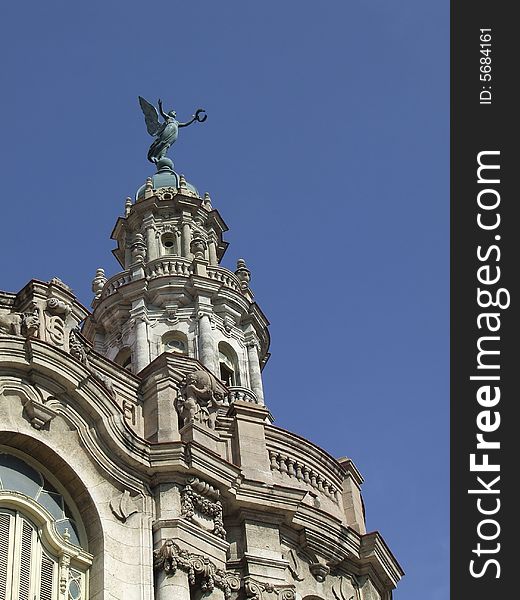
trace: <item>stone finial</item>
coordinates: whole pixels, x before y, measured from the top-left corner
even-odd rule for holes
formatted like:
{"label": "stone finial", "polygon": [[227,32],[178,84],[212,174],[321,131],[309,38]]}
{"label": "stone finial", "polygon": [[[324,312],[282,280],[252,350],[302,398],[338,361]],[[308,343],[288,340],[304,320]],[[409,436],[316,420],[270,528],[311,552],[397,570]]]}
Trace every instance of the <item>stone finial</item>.
{"label": "stone finial", "polygon": [[249,283],[251,279],[251,272],[247,267],[244,259],[237,259],[237,268],[235,272],[236,276],[237,276],[241,283],[241,289],[245,290],[249,288]]}
{"label": "stone finial", "polygon": [[125,216],[126,218],[129,214],[131,210],[132,206],[132,199],[129,197],[127,197],[125,201]]}
{"label": "stone finial", "polygon": [[153,179],[150,177],[148,177],[145,182],[144,195],[145,198],[151,197],[153,194]]}
{"label": "stone finial", "polygon": [[134,241],[131,248],[132,258],[134,263],[144,262],[146,255],[146,246],[143,235],[140,233],[136,233],[135,236]]}
{"label": "stone finial", "polygon": [[101,297],[102,290],[107,280],[104,269],[102,268],[97,268],[95,276],[92,282],[92,291],[94,294],[94,299],[97,300]]}
{"label": "stone finial", "polygon": [[207,243],[199,232],[195,232],[193,238],[190,243],[190,252],[194,255],[195,259],[205,259],[205,251],[207,247]]}
{"label": "stone finial", "polygon": [[179,187],[182,188],[186,188],[187,186],[187,182],[185,177],[184,174],[180,174],[179,179]]}
{"label": "stone finial", "polygon": [[205,192],[204,194],[203,201],[203,206],[208,210],[212,210],[212,206],[211,199],[209,192]]}

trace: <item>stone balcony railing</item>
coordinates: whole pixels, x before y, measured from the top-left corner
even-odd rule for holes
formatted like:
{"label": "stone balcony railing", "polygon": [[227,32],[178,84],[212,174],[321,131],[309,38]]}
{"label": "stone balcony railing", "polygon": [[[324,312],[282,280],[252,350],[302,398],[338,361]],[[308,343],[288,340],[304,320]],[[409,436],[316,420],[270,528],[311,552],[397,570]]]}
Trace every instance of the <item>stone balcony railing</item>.
{"label": "stone balcony railing", "polygon": [[189,277],[191,273],[190,268],[191,261],[180,257],[161,257],[146,264],[145,271],[145,276],[149,279],[153,279],[158,277],[173,276],[178,276]]}
{"label": "stone balcony railing", "polygon": [[[161,257],[147,263],[144,269],[146,279],[151,280],[156,278],[172,276],[189,277],[191,274],[191,260],[180,257]],[[207,278],[220,283],[225,287],[229,288],[239,293],[243,293],[240,280],[234,273],[225,268],[218,266],[207,266]],[[115,275],[105,282],[101,296],[102,300],[114,294],[121,287],[133,281],[130,269]]]}
{"label": "stone balcony railing", "polygon": [[247,388],[239,386],[230,386],[229,389],[229,393],[227,397],[229,404],[237,400],[242,401],[250,402],[255,404],[259,404],[258,399],[253,391]]}
{"label": "stone balcony railing", "polygon": [[131,282],[131,276],[130,271],[125,271],[115,275],[106,281],[102,290],[101,299],[105,299],[115,293],[117,289]]}
{"label": "stone balcony railing", "polygon": [[295,485],[299,484],[303,487],[312,488],[337,503],[341,493],[343,478],[342,468],[330,455],[306,440],[296,435],[273,426],[266,428],[266,438],[271,470],[279,473],[284,477],[293,479]]}
{"label": "stone balcony railing", "polygon": [[240,293],[242,292],[240,281],[236,275],[232,272],[222,267],[218,266],[207,266],[207,275],[209,279],[222,283],[222,285]]}

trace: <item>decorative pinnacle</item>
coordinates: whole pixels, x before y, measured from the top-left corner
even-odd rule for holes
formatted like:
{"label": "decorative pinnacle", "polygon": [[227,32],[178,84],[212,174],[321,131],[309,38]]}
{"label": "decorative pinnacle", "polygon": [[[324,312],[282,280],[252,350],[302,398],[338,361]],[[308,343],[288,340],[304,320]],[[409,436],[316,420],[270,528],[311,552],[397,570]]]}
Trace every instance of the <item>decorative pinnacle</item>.
{"label": "decorative pinnacle", "polygon": [[203,203],[204,207],[210,210],[212,209],[211,198],[209,192],[205,192],[204,194]]}
{"label": "decorative pinnacle", "polygon": [[182,174],[180,174],[179,179],[179,187],[182,188],[186,188],[187,186],[187,182],[185,176]]}
{"label": "decorative pinnacle", "polygon": [[131,247],[132,258],[134,263],[144,262],[146,255],[146,246],[143,235],[140,233],[136,233],[135,236],[134,241]]}
{"label": "decorative pinnacle", "polygon": [[201,260],[205,258],[204,254],[207,247],[206,242],[200,233],[196,232],[193,238],[190,243],[190,250],[196,259]]}
{"label": "decorative pinnacle", "polygon": [[107,280],[104,269],[102,268],[97,268],[95,276],[92,282],[92,291],[95,296],[94,300],[98,300],[101,296],[102,291],[105,284]]}
{"label": "decorative pinnacle", "polygon": [[128,216],[131,210],[132,206],[132,199],[129,197],[127,197],[125,201],[125,216]]}
{"label": "decorative pinnacle", "polygon": [[237,269],[235,273],[240,281],[241,283],[241,287],[244,291],[249,288],[249,283],[251,279],[251,271],[247,268],[246,263],[244,259],[237,259]]}

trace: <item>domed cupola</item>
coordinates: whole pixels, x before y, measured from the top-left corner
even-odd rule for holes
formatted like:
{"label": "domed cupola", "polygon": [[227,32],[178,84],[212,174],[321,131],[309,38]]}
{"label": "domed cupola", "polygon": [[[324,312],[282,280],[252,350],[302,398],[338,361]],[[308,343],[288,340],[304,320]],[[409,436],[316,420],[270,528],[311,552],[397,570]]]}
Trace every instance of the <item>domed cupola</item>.
{"label": "domed cupola", "polygon": [[[191,183],[187,182],[182,174],[177,174],[173,168],[173,161],[166,157],[164,157],[157,162],[157,173],[150,177],[152,189],[157,190],[161,188],[171,188],[176,189],[183,188],[188,194],[192,194],[197,197],[200,197],[197,189]],[[136,201],[143,199],[147,185],[150,186],[150,182],[148,181],[137,190],[135,197]]]}

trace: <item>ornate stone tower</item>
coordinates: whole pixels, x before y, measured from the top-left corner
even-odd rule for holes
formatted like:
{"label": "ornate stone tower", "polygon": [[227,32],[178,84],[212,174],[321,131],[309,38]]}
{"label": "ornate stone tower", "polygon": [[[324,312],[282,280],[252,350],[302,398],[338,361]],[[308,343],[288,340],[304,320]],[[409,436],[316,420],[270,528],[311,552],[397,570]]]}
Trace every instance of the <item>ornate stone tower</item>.
{"label": "ornate stone tower", "polygon": [[[19,293],[0,293],[0,600],[173,600],[387,600],[403,573],[378,532],[366,533],[360,474],[349,458],[335,459],[311,442],[275,426],[269,408],[276,409],[276,398],[263,399],[262,370],[269,356],[268,324],[250,289],[251,274],[241,259],[234,273],[220,265],[227,246],[222,234],[228,229],[206,193],[202,197],[164,155],[182,125],[160,107],[165,123],[161,127],[143,99],[148,129],[157,137],[148,153],[157,170],[127,203],[112,233],[121,270],[109,279],[99,268],[93,282],[92,313],[83,307],[61,280],[31,281]],[[198,110],[192,121],[203,121]]]}
{"label": "ornate stone tower", "polygon": [[118,245],[114,253],[123,270],[107,281],[102,270],[98,270],[92,286],[96,296],[92,305],[94,312],[87,320],[84,332],[97,351],[137,374],[165,351],[197,359],[214,375],[228,386],[232,399],[244,399],[260,405],[264,404],[261,370],[268,357],[269,338],[266,319],[254,300],[249,285],[250,273],[242,259],[233,273],[219,265],[228,244],[222,239],[227,227],[217,210],[212,207],[209,195],[200,196],[195,187],[173,171],[171,161],[162,158],[158,172],[137,191],[134,202],[128,197],[125,206],[125,216],[118,219],[112,235]]}

